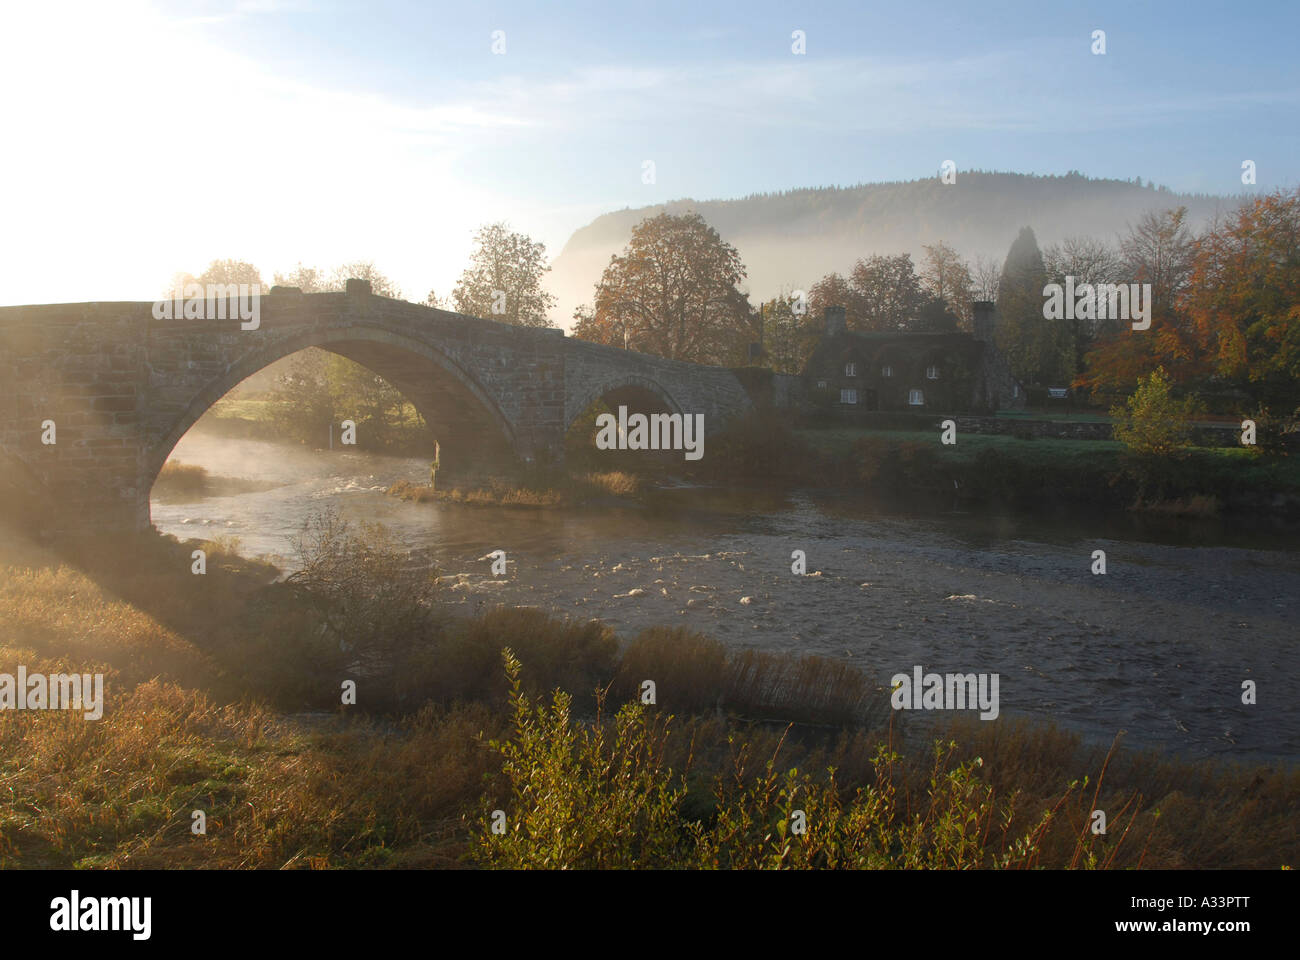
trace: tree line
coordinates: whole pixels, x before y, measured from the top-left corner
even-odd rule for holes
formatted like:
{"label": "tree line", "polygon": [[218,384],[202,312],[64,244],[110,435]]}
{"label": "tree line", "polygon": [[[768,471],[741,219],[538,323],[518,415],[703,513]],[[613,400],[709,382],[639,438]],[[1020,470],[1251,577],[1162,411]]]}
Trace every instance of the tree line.
{"label": "tree line", "polygon": [[[803,290],[785,290],[756,305],[750,302],[740,253],[697,213],[661,213],[637,223],[624,250],[610,257],[589,302],[574,310],[572,335],[592,342],[697,363],[727,366],[757,365],[784,373],[800,373],[822,333],[825,307],[843,306],[849,331],[950,332],[970,329],[972,301],[995,301],[998,311],[996,340],[1017,378],[1028,387],[1067,386],[1102,403],[1127,395],[1155,370],[1163,370],[1175,389],[1200,395],[1209,410],[1235,411],[1263,406],[1288,411],[1300,405],[1300,191],[1298,187],[1253,198],[1195,232],[1184,206],[1145,214],[1113,241],[1078,235],[1041,249],[1031,226],[1022,228],[1001,264],[985,256],[968,260],[943,241],[924,246],[919,263],[909,253],[862,256],[846,274],[828,273]],[[473,316],[529,327],[547,327],[556,299],[543,288],[548,267],[544,245],[498,222],[479,229],[467,268],[445,301],[431,291],[424,302]],[[1045,287],[1068,280],[1077,288],[1085,284],[1150,284],[1150,328],[1135,331],[1128,319],[1073,313],[1054,320],[1045,316]],[[400,298],[400,290],[370,262],[362,260],[327,272],[302,266],[274,280],[310,292],[341,290],[349,277],[367,278],[376,294]],[[176,282],[261,282],[252,264],[216,260],[200,278],[182,277]]]}
{"label": "tree line", "polygon": [[[942,241],[925,246],[919,264],[907,253],[861,257],[847,274],[828,273],[805,290],[786,290],[754,307],[744,291],[745,268],[737,251],[697,214],[660,214],[638,223],[624,252],[613,256],[596,286],[592,305],[576,310],[573,336],[672,358],[719,365],[757,364],[784,373],[799,373],[824,329],[824,307],[843,305],[850,331],[945,332],[970,329],[972,301],[993,300],[999,312],[995,338],[1017,378],[1028,387],[1067,386],[1101,404],[1115,401],[1160,370],[1175,390],[1193,395],[1210,411],[1274,410],[1286,414],[1300,406],[1300,187],[1250,198],[1198,231],[1191,228],[1185,206],[1146,213],[1113,241],[1075,235],[1041,249],[1031,226],[1022,228],[1001,264],[987,258],[966,259]],[[1083,309],[1050,319],[1045,308],[1051,283],[1066,287],[1068,277],[1076,290],[1087,284],[1149,285],[1149,328],[1135,330],[1132,319]]]}

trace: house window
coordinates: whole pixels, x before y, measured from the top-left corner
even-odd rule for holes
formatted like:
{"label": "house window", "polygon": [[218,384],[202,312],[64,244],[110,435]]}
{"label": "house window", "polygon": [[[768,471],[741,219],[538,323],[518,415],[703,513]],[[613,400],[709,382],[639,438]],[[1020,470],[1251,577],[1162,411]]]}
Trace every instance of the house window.
{"label": "house window", "polygon": [[845,377],[856,377],[856,363],[850,362],[845,364],[844,373]]}
{"label": "house window", "polygon": [[927,367],[926,374],[927,379],[932,380],[937,380],[939,376],[937,365],[931,365]]}
{"label": "house window", "polygon": [[826,380],[818,380],[817,383],[817,388],[822,390],[826,389],[828,384]]}
{"label": "house window", "polygon": [[889,365],[883,365],[881,372],[882,377],[886,377],[887,378],[892,377],[892,367]]}
{"label": "house window", "polygon": [[909,391],[909,405],[914,405],[918,406],[923,405],[924,401],[923,396],[923,392],[919,389],[913,389]]}
{"label": "house window", "polygon": [[1013,397],[1018,398],[1019,394],[1019,390],[1018,383],[1013,384]]}
{"label": "house window", "polygon": [[853,389],[842,389],[840,402],[843,404],[855,404],[858,402],[857,397],[857,391]]}

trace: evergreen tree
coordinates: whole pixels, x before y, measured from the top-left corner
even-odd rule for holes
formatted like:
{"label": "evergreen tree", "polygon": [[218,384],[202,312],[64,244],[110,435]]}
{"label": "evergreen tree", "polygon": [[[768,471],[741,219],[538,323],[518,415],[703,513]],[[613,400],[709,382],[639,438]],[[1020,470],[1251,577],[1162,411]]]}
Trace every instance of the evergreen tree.
{"label": "evergreen tree", "polygon": [[997,301],[998,319],[997,340],[1016,377],[1024,383],[1064,385],[1072,380],[1073,352],[1068,329],[1060,322],[1044,318],[1044,289],[1048,274],[1032,228],[1025,226],[1010,247],[1001,272]]}

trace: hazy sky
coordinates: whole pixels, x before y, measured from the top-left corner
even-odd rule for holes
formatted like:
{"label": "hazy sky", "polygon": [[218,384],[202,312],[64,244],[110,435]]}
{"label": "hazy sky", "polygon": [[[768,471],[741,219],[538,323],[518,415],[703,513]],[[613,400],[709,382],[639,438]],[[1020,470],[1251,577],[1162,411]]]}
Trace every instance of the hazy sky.
{"label": "hazy sky", "polygon": [[[1300,3],[1046,3],[617,3],[211,2],[62,4],[29,0],[0,13],[0,303],[155,298],[175,271],[199,272],[215,257],[250,259],[264,272],[370,258],[417,301],[432,287],[445,296],[463,269],[476,226],[498,218],[544,242],[554,257],[574,230],[604,211],[686,197],[705,199],[809,186],[920,178],[951,158],[958,167],[1151,179],[1177,190],[1236,194],[1244,158],[1257,162],[1259,190],[1300,183]],[[1095,29],[1106,30],[1106,55],[1090,52]],[[806,55],[791,52],[794,30],[806,34]],[[493,31],[504,31],[505,53],[493,54]],[[655,184],[642,183],[646,160],[655,162]]]}

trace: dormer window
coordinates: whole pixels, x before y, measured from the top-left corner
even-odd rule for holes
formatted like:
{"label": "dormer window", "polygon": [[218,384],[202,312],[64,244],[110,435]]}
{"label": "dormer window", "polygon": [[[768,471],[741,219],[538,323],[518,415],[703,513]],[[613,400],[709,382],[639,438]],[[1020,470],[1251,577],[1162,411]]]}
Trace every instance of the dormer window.
{"label": "dormer window", "polygon": [[889,365],[883,365],[881,371],[882,377],[888,378],[892,377],[892,367]]}
{"label": "dormer window", "polygon": [[847,377],[856,377],[856,363],[850,362],[845,364],[844,371],[844,375]]}
{"label": "dormer window", "polygon": [[935,365],[929,365],[926,370],[926,377],[930,380],[937,380],[939,377],[938,367]]}

